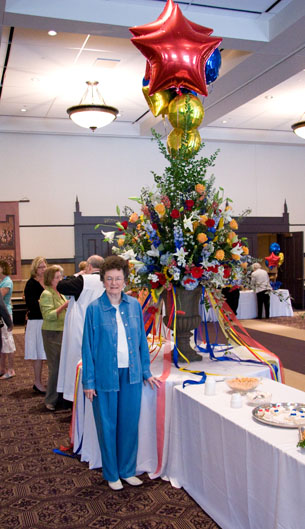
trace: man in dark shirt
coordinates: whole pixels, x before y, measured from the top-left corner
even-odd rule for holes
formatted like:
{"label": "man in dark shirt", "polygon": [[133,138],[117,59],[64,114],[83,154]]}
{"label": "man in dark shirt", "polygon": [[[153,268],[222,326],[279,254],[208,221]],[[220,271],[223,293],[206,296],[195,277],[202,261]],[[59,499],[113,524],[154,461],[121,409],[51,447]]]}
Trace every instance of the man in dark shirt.
{"label": "man in dark shirt", "polygon": [[57,290],[62,294],[69,296],[74,296],[76,302],[82,292],[84,285],[83,274],[100,274],[100,268],[104,258],[98,255],[93,255],[88,258],[86,270],[80,273],[76,276],[69,276],[63,279],[59,282],[57,286]]}

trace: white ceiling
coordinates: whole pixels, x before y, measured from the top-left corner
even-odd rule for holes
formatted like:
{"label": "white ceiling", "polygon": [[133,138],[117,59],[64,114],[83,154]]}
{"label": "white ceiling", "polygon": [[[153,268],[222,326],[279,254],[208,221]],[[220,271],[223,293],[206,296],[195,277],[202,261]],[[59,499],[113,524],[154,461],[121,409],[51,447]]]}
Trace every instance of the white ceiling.
{"label": "white ceiling", "polygon": [[[164,133],[172,127],[150,113],[142,93],[142,80],[145,69],[145,59],[130,41],[129,27],[155,21],[165,7],[165,0],[56,0],[50,2],[38,0],[0,0],[1,41],[0,52],[0,74],[2,79],[0,105],[0,132],[9,131],[58,134],[93,134],[69,121],[66,110],[70,105],[78,104],[85,90],[86,80],[99,80],[101,92],[107,104],[119,108],[121,114],[114,123],[96,131],[94,135],[148,137],[152,126]],[[203,99],[205,115],[200,132],[203,139],[214,139],[274,142],[304,144],[291,131],[291,124],[299,120],[305,109],[305,0],[186,0],[176,2],[188,19],[214,29],[214,34],[223,38],[221,46],[222,64],[219,78],[209,88],[209,96]],[[59,33],[51,38],[47,33],[52,28]]]}

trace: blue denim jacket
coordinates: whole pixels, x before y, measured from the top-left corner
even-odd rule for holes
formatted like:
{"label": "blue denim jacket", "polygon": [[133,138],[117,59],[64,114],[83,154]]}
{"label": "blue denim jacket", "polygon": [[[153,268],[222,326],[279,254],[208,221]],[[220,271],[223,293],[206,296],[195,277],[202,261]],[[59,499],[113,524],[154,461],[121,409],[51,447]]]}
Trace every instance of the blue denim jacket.
{"label": "blue denim jacket", "polygon": [[[84,389],[93,389],[97,391],[119,391],[119,384],[117,354],[117,346],[118,334],[116,318],[116,310],[111,304],[105,291],[103,295],[89,305],[86,312],[82,346],[82,353],[83,371],[82,380]],[[119,308],[126,332],[129,354],[129,380],[131,384],[140,382],[151,377],[149,351],[144,326],[141,306],[137,300],[123,293]]]}

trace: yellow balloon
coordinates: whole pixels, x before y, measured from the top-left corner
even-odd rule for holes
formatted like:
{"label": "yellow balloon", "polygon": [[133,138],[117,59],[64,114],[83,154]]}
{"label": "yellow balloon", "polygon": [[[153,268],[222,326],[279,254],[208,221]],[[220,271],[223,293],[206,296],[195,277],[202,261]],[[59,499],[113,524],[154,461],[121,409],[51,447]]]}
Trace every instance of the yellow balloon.
{"label": "yellow balloon", "polygon": [[[167,141],[167,147],[168,151],[172,157],[176,157],[181,147],[182,143],[182,139],[184,134],[183,130],[178,128],[174,128],[168,136]],[[186,157],[188,158],[196,154],[199,149],[201,144],[201,140],[200,135],[197,129],[187,132],[186,141]]]}
{"label": "yellow balloon", "polygon": [[[171,124],[175,128],[179,128],[185,130],[191,130],[199,127],[203,119],[204,115],[204,110],[203,106],[201,102],[197,97],[192,94],[183,94],[185,95],[176,96],[170,103],[168,109],[168,118]],[[190,111],[188,113],[187,105],[187,101],[189,101],[189,107]]]}
{"label": "yellow balloon", "polygon": [[281,266],[283,264],[284,260],[284,255],[281,251],[278,255],[279,259],[278,266]]}
{"label": "yellow balloon", "polygon": [[167,114],[168,109],[168,105],[172,96],[171,92],[168,90],[166,90],[154,93],[152,96],[149,96],[149,85],[142,87],[142,91],[148,105],[155,118],[161,114],[163,115]]}

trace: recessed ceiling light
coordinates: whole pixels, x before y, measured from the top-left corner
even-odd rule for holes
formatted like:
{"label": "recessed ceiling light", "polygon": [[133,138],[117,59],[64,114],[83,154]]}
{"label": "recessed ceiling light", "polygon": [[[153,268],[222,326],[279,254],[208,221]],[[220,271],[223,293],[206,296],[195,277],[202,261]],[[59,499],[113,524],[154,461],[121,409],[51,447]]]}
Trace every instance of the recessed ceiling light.
{"label": "recessed ceiling light", "polygon": [[57,32],[53,30],[49,30],[51,31],[48,31],[48,35],[51,36],[56,36],[57,34]]}
{"label": "recessed ceiling light", "polygon": [[22,112],[26,112],[27,110],[27,108],[23,107],[19,110]]}
{"label": "recessed ceiling light", "polygon": [[227,120],[222,120],[222,124],[226,124],[227,122]]}
{"label": "recessed ceiling light", "polygon": [[265,95],[265,99],[270,100],[274,98],[275,97],[271,95],[267,95],[266,97]]}

